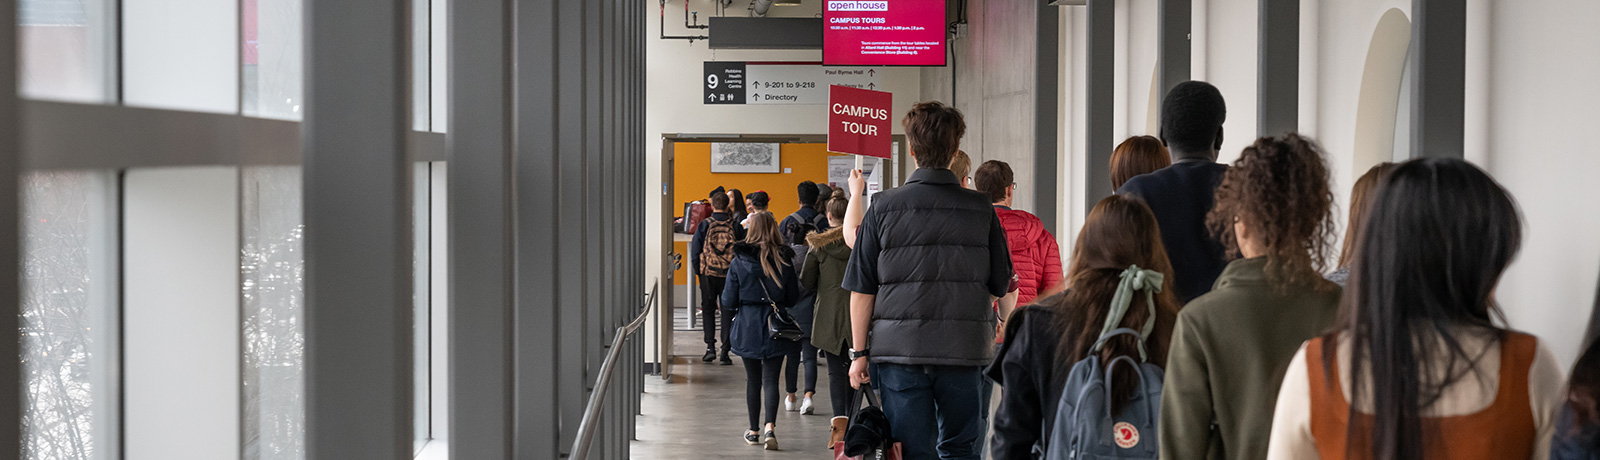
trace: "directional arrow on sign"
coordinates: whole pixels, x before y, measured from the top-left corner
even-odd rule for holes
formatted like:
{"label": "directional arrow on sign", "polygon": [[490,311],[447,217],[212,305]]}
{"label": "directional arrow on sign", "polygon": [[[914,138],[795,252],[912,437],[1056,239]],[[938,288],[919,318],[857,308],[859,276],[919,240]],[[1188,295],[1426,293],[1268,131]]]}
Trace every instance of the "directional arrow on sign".
{"label": "directional arrow on sign", "polygon": [[717,95],[713,94],[707,96],[708,101],[716,101]]}
{"label": "directional arrow on sign", "polygon": [[868,87],[869,91],[871,89],[875,89],[875,83],[869,83]]}
{"label": "directional arrow on sign", "polygon": [[761,95],[758,93],[757,93],[753,95],[753,100],[756,101],[760,101],[761,99]]}
{"label": "directional arrow on sign", "polygon": [[869,77],[874,76],[875,76],[875,69],[869,69],[868,73],[869,75]]}

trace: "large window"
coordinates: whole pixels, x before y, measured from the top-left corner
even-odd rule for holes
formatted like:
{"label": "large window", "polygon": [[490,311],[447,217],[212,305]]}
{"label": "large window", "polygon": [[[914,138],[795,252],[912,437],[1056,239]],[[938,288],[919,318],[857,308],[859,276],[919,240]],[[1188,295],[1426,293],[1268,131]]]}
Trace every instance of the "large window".
{"label": "large window", "polygon": [[23,97],[81,102],[104,102],[114,98],[109,76],[114,56],[112,38],[114,34],[110,0],[22,0],[18,3],[20,52],[19,91]]}
{"label": "large window", "polygon": [[115,289],[114,209],[110,174],[75,172],[39,172],[23,176],[22,357],[25,375],[24,457],[30,459],[87,460],[118,458],[115,425],[117,403]]}
{"label": "large window", "polygon": [[298,460],[304,458],[304,278],[301,169],[292,165],[242,168],[242,233],[241,270],[243,306],[244,460]]}
{"label": "large window", "polygon": [[302,0],[242,0],[241,60],[242,66],[242,114],[260,117],[299,120],[302,116],[303,95],[301,90],[303,77],[302,64]]}

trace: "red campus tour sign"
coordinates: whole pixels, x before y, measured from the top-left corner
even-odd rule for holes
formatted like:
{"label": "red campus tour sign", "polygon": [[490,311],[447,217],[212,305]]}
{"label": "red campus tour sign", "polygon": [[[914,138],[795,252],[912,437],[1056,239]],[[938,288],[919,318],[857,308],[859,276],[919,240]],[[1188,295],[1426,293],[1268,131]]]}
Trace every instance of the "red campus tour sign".
{"label": "red campus tour sign", "polygon": [[892,149],[890,115],[893,103],[892,93],[834,85],[830,89],[828,124],[828,150],[832,152],[884,158],[890,158]]}

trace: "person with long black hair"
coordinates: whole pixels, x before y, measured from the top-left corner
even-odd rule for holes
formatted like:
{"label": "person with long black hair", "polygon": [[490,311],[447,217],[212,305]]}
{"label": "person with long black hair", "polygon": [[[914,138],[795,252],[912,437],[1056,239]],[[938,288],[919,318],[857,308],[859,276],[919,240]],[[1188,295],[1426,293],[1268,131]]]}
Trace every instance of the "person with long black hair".
{"label": "person with long black hair", "polygon": [[1516,205],[1504,189],[1479,168],[1459,159],[1417,159],[1399,165],[1382,181],[1358,243],[1349,284],[1333,330],[1306,343],[1289,364],[1276,408],[1268,459],[1468,460],[1547,459],[1563,385],[1561,371],[1548,348],[1533,336],[1504,328],[1504,316],[1493,295],[1497,284],[1521,245],[1521,224]]}
{"label": "person with long black hair", "polygon": [[[779,396],[778,379],[786,357],[799,349],[799,342],[771,337],[767,326],[769,316],[774,314],[773,307],[789,309],[799,300],[801,293],[796,269],[791,265],[794,255],[792,249],[784,244],[775,220],[769,212],[758,212],[750,216],[751,225],[745,241],[734,246],[735,258],[730,265],[722,302],[725,308],[736,309],[730,338],[733,353],[740,356],[746,370],[747,382],[746,399],[750,425],[743,438],[750,445],[764,445],[767,450],[778,450],[775,430],[776,414]],[[764,412],[765,430],[759,423]]]}
{"label": "person with long black hair", "polygon": [[[1029,459],[1044,434],[1051,433],[1063,387],[1073,364],[1088,357],[1105,326],[1118,290],[1126,288],[1132,305],[1117,324],[1138,330],[1151,318],[1145,297],[1154,294],[1154,329],[1142,346],[1149,353],[1149,363],[1164,366],[1178,307],[1172,288],[1172,269],[1163,245],[1156,217],[1140,199],[1126,195],[1114,195],[1101,200],[1089,214],[1077,240],[1065,285],[1067,290],[1040,298],[1035,304],[1016,309],[1006,327],[1008,340],[1002,345],[995,362],[986,370],[987,377],[1005,388],[995,414],[990,441],[990,455],[996,459]],[[1130,366],[1121,366],[1108,381],[1119,384],[1111,390],[1112,399],[1107,405],[1116,413],[1133,398],[1141,384]],[[1105,363],[1118,356],[1140,357],[1138,340],[1130,335],[1111,339],[1099,353]]]}
{"label": "person with long black hair", "polygon": [[[1276,395],[1285,369],[1301,343],[1326,331],[1336,314],[1341,288],[1321,276],[1333,239],[1332,197],[1324,155],[1312,141],[1295,134],[1257,139],[1226,172],[1207,220],[1211,231],[1225,243],[1227,253],[1243,257],[1227,264],[1212,290],[1184,306],[1177,321],[1167,362],[1158,429],[1161,459],[1262,459],[1266,454]],[[1182,296],[1183,275],[1180,269],[1177,282]]]}

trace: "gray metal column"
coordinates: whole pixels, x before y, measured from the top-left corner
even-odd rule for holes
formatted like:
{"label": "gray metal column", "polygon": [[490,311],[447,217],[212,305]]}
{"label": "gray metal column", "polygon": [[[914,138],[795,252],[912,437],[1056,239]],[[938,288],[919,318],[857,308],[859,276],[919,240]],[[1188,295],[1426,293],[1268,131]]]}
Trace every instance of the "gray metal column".
{"label": "gray metal column", "polygon": [[[604,292],[600,306],[603,312],[605,330],[615,330],[621,315],[619,288],[622,283],[618,276],[620,265],[617,259],[618,223],[616,219],[618,206],[615,189],[617,185],[617,141],[615,69],[618,56],[616,45],[616,0],[602,0],[598,2],[600,9],[601,36],[599,41],[600,73],[596,78],[600,84],[599,96],[602,121],[599,126],[601,135],[601,176],[600,233],[603,237],[600,253],[604,264],[601,268],[600,283]],[[607,446],[605,459],[620,459],[623,448],[621,435],[623,402],[619,395],[626,386],[625,379],[613,377],[608,389],[605,420]],[[602,348],[601,354],[610,351],[608,346]],[[614,333],[606,336],[614,337]]]}
{"label": "gray metal column", "polygon": [[560,252],[561,218],[561,159],[557,148],[566,137],[558,128],[557,73],[563,70],[558,52],[557,4],[554,0],[514,1],[514,109],[516,260],[516,305],[514,315],[515,404],[514,443],[516,459],[555,459],[572,438],[560,436],[562,421],[571,420],[567,426],[575,426],[578,419],[571,411],[575,408],[581,416],[582,401],[561,401],[560,385],[568,382],[567,376],[581,373],[562,373],[570,363],[558,357],[576,351],[575,342],[561,342],[560,328],[570,319],[559,309],[562,289]]}
{"label": "gray metal column", "polygon": [[306,112],[302,123],[304,182],[305,257],[306,449],[309,460],[395,459],[413,455],[412,376],[412,241],[411,170],[406,141],[410,131],[409,2],[374,0],[309,1],[304,10]]}
{"label": "gray metal column", "polygon": [[1258,7],[1258,136],[1273,136],[1298,130],[1299,26],[1299,12],[1300,0],[1259,0]]}
{"label": "gray metal column", "polygon": [[1412,32],[1413,46],[1408,65],[1412,71],[1411,96],[1411,157],[1448,157],[1461,158],[1464,154],[1464,126],[1466,11],[1466,0],[1412,0]]}
{"label": "gray metal column", "polygon": [[[605,262],[604,189],[604,114],[602,96],[604,82],[602,63],[605,58],[603,49],[604,1],[584,0],[582,59],[583,85],[564,90],[581,88],[584,110],[578,114],[583,121],[583,146],[580,153],[584,166],[581,188],[585,205],[581,218],[585,223],[587,237],[583,240],[584,269],[581,273],[588,296],[582,307],[586,316],[584,340],[587,367],[583,378],[588,391],[585,395],[585,402],[594,392],[610,390],[595,387],[603,360],[613,334],[608,323],[606,287],[610,284],[604,277]],[[595,453],[600,453],[600,458],[609,458],[609,440],[610,432],[604,419],[597,426]]]}
{"label": "gray metal column", "polygon": [[1167,93],[1178,84],[1191,79],[1191,23],[1193,0],[1159,0],[1158,9],[1158,73],[1160,80],[1158,97],[1164,98]]}
{"label": "gray metal column", "polygon": [[513,387],[512,367],[515,235],[512,212],[513,174],[512,102],[514,97],[512,66],[512,3],[508,0],[449,1],[449,124],[446,136],[449,152],[448,184],[449,266],[449,408],[450,458],[464,460],[513,458]]}
{"label": "gray metal column", "polygon": [[583,89],[586,83],[584,64],[584,6],[590,2],[557,1],[554,27],[556,31],[557,59],[554,65],[557,71],[555,108],[559,173],[557,193],[541,198],[558,202],[558,212],[542,217],[558,221],[558,231],[552,238],[557,242],[558,302],[558,340],[562,347],[558,360],[558,397],[560,402],[561,436],[559,443],[565,454],[574,441],[588,395],[587,371],[593,348],[588,345],[595,340],[587,320],[591,300],[585,274],[589,273],[586,249],[592,229],[587,224],[586,214],[591,208],[587,201],[586,174],[585,102]]}
{"label": "gray metal column", "polygon": [[1041,1],[1035,1],[1036,20],[1035,92],[1034,165],[1035,181],[1027,186],[1034,188],[1035,200],[1034,211],[1044,224],[1045,228],[1054,234],[1057,230],[1058,200],[1058,163],[1063,152],[1059,140],[1059,64],[1059,39],[1060,29],[1059,10]]}
{"label": "gray metal column", "polygon": [[1087,170],[1084,196],[1086,201],[1085,213],[1103,198],[1113,193],[1109,167],[1109,162],[1116,141],[1113,133],[1115,69],[1115,0],[1087,0],[1086,38],[1087,57],[1086,62],[1086,144]]}
{"label": "gray metal column", "polygon": [[[0,94],[0,330],[14,332],[20,330],[20,284],[19,280],[20,254],[20,160],[17,69],[18,63],[16,0],[0,0],[0,88],[5,88]],[[23,446],[21,441],[24,393],[20,340],[20,336],[14,335],[0,341],[0,356],[19,358],[6,360],[0,367],[0,395],[7,395],[0,398],[0,452],[10,452],[20,455]]]}

